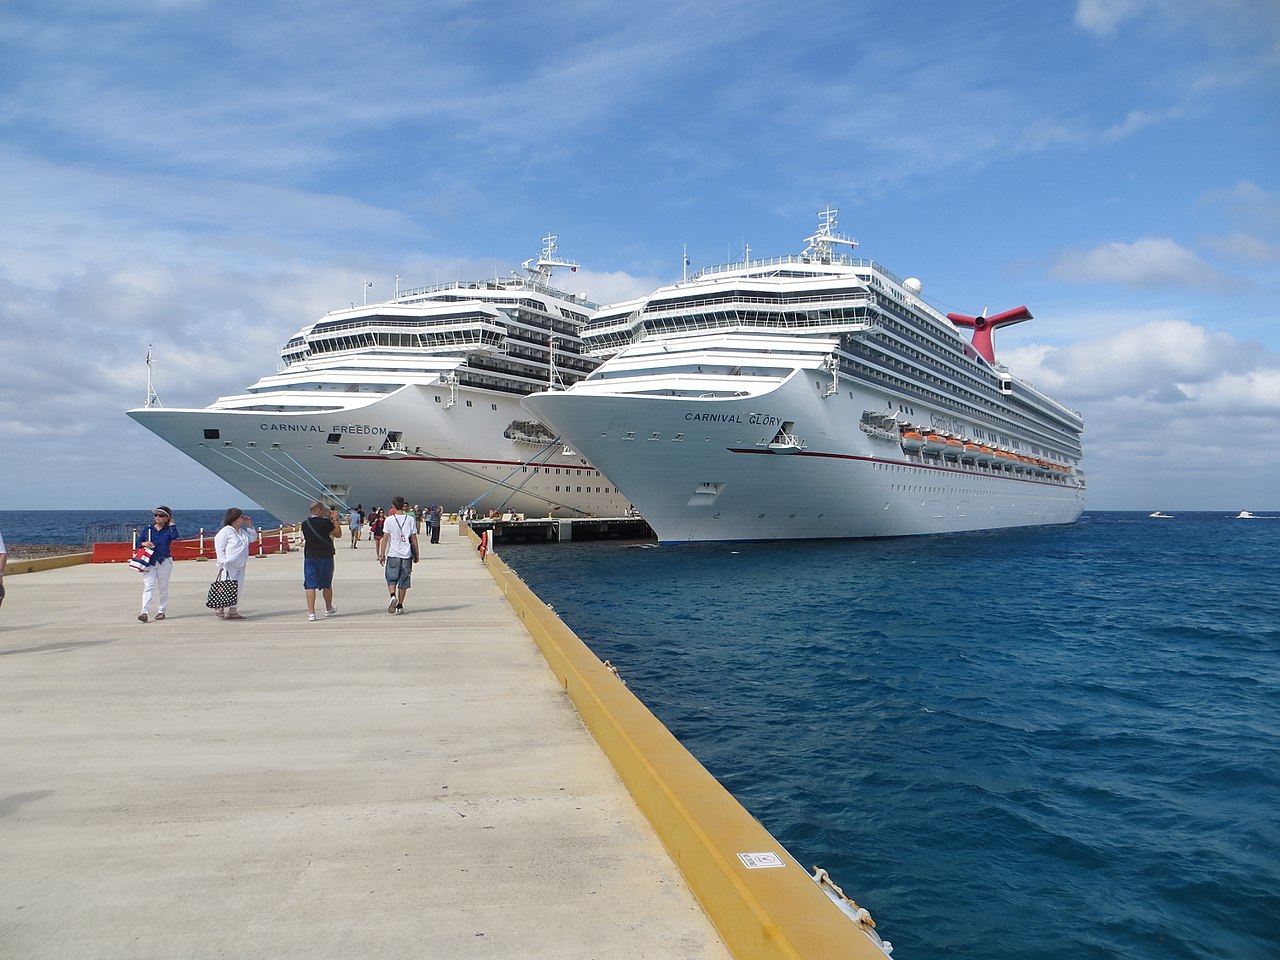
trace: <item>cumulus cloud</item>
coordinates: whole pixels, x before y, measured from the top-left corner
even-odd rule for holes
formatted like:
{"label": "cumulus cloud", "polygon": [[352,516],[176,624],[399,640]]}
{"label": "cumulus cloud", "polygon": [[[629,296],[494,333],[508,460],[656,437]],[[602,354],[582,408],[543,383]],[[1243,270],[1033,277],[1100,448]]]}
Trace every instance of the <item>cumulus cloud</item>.
{"label": "cumulus cloud", "polygon": [[1151,4],[1151,0],[1079,0],[1075,13],[1075,21],[1077,25],[1093,33],[1106,36],[1112,34],[1121,23],[1143,13]]}
{"label": "cumulus cloud", "polygon": [[1017,374],[1064,403],[1083,412],[1086,422],[1085,449],[1093,499],[1110,509],[1148,506],[1153,495],[1163,499],[1152,505],[1187,509],[1275,502],[1273,478],[1280,469],[1280,354],[1184,320],[1161,320],[1066,346],[1031,344],[1004,351],[1004,360]]}
{"label": "cumulus cloud", "polygon": [[1087,284],[1097,283],[1116,284],[1137,288],[1173,287],[1192,288],[1214,288],[1229,282],[1228,278],[1208,264],[1192,251],[1167,238],[1143,238],[1131,243],[1109,242],[1087,251],[1067,253],[1051,266],[1050,271],[1055,278],[1074,283]]}
{"label": "cumulus cloud", "polygon": [[[1266,362],[1257,345],[1239,341],[1227,333],[1212,331],[1184,320],[1153,321],[1106,336],[1063,346],[1030,345],[1004,350],[1005,361],[1020,375],[1060,397],[1069,397],[1075,403],[1126,397],[1159,402],[1179,402],[1190,398],[1188,386],[1195,388],[1227,376],[1242,375]],[[1270,362],[1273,366],[1280,358],[1272,356]]]}

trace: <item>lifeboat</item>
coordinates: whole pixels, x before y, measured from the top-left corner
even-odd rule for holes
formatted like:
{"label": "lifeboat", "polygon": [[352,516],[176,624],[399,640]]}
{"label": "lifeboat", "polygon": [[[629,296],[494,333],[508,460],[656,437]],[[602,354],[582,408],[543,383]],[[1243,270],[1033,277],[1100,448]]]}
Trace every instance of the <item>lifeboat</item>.
{"label": "lifeboat", "polygon": [[941,456],[946,450],[946,439],[940,435],[936,434],[929,434],[924,437],[923,451],[926,455],[935,456]]}
{"label": "lifeboat", "polygon": [[960,441],[952,438],[946,438],[944,441],[945,447],[943,455],[949,457],[959,458],[963,454],[964,446]]}
{"label": "lifeboat", "polygon": [[995,452],[990,448],[986,446],[979,446],[977,459],[981,462],[985,462],[990,463],[996,459]]}
{"label": "lifeboat", "polygon": [[919,452],[925,445],[925,439],[923,435],[917,431],[909,430],[902,433],[900,442],[904,452],[911,453]]}
{"label": "lifeboat", "polygon": [[970,442],[963,443],[963,459],[974,461],[980,459],[981,448],[978,444]]}

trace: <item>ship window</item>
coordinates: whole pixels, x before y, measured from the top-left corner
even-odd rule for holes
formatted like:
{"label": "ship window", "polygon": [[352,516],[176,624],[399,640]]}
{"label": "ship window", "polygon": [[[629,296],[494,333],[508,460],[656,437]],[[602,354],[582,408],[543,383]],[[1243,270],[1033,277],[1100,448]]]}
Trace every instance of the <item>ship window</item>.
{"label": "ship window", "polygon": [[332,444],[336,444],[340,442],[340,434],[336,433],[330,433],[327,437],[327,443]]}
{"label": "ship window", "polygon": [[203,434],[205,440],[216,440],[220,439],[220,429],[204,429]]}
{"label": "ship window", "polygon": [[436,394],[435,398],[435,402],[440,403],[442,402],[441,396]]}
{"label": "ship window", "polygon": [[468,407],[472,407],[474,403],[470,400],[466,400],[466,404]]}

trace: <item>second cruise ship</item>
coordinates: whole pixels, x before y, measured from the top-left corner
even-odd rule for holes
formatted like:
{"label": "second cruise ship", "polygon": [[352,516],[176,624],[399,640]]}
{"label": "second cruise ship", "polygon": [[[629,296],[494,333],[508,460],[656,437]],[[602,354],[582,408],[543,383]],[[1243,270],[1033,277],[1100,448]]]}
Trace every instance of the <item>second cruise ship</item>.
{"label": "second cruise ship", "polygon": [[996,328],[1032,318],[1025,306],[990,316],[943,315],[922,300],[919,280],[899,278],[877,263],[841,252],[857,243],[835,232],[837,211],[827,209],[802,254],[716,266],[643,297],[600,310],[583,332],[586,350],[608,361],[565,391],[532,393],[523,406],[611,478],[664,542],[874,537],[1072,523],[1083,511],[1082,416],[1016,377],[996,359],[991,337]]}

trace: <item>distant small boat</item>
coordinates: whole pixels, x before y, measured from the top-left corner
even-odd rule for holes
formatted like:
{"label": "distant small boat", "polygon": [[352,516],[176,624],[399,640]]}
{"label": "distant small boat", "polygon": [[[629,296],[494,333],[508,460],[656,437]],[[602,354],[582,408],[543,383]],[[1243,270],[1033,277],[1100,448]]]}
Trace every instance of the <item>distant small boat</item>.
{"label": "distant small boat", "polygon": [[1165,519],[1173,519],[1172,515],[1169,515],[1157,510],[1149,515],[1150,518]]}
{"label": "distant small boat", "polygon": [[1251,511],[1243,510],[1235,517],[1238,519],[1262,519],[1249,512]]}

